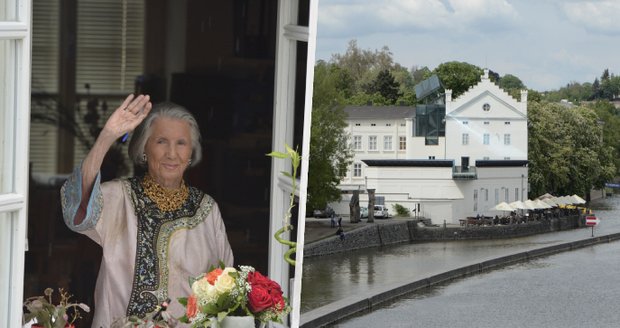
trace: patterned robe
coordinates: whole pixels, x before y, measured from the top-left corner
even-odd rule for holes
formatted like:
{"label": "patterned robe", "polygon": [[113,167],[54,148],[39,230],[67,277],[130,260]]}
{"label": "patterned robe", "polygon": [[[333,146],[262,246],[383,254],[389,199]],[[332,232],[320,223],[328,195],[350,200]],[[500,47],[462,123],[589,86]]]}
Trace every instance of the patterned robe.
{"label": "patterned robe", "polygon": [[168,311],[177,319],[185,313],[183,307],[176,298],[189,296],[191,290],[187,278],[207,271],[210,266],[215,265],[221,260],[228,266],[233,266],[233,257],[219,208],[213,198],[190,186],[188,198],[181,208],[170,212],[163,212],[145,195],[138,177],[116,180],[101,184],[98,174],[89,200],[86,217],[78,226],[73,223],[81,198],[81,169],[77,168],[60,190],[64,220],[70,229],[87,236],[103,247],[103,256],[95,290],[95,314],[92,327],[109,327],[114,320],[131,315],[144,315],[167,298],[172,299]]}

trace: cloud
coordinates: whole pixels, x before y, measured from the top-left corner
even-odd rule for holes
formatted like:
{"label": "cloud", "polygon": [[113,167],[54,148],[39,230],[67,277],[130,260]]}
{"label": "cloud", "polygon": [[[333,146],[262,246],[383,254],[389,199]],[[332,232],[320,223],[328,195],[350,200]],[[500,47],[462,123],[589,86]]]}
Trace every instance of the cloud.
{"label": "cloud", "polygon": [[505,0],[387,0],[383,1],[369,0],[348,1],[322,2],[319,8],[319,17],[320,35],[330,37],[339,37],[354,36],[358,38],[371,34],[392,32],[407,33],[415,33],[432,32],[440,30],[450,36],[464,31],[475,32],[483,31],[487,33],[508,28],[516,21],[518,14],[512,5]]}
{"label": "cloud", "polygon": [[616,34],[620,34],[620,24],[617,23],[618,15],[620,11],[620,2],[614,0],[612,1],[588,1],[561,3],[560,6],[571,23],[581,26],[590,32],[615,35]]}

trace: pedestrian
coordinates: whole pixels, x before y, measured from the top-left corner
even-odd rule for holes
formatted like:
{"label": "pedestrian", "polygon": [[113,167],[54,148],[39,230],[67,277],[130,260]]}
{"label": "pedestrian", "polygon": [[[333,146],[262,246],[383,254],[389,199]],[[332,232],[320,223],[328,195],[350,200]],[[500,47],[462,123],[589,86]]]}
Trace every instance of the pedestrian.
{"label": "pedestrian", "polygon": [[330,217],[331,228],[332,228],[336,227],[335,214],[332,213]]}
{"label": "pedestrian", "polygon": [[342,228],[342,217],[339,217],[338,222],[338,227]]}
{"label": "pedestrian", "polygon": [[340,238],[340,240],[344,240],[345,238],[345,236],[344,231],[342,227],[339,227],[336,233]]}

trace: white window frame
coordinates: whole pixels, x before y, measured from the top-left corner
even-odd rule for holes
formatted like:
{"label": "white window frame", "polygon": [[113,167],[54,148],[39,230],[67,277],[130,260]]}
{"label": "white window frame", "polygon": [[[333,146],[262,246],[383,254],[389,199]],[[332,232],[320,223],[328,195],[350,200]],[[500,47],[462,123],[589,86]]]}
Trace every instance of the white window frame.
{"label": "white window frame", "polygon": [[406,150],[407,142],[406,136],[399,136],[399,150],[403,151]]}
{"label": "white window frame", "polygon": [[469,143],[469,134],[467,133],[463,133],[462,136],[462,145],[468,145]]}
{"label": "white window frame", "polygon": [[510,145],[511,143],[511,134],[504,134],[504,145]]}
{"label": "white window frame", "polygon": [[[269,276],[281,284],[284,294],[290,297],[292,309],[290,327],[298,327],[300,320],[300,297],[303,260],[303,252],[308,176],[308,163],[310,148],[310,124],[311,120],[314,70],[317,28],[318,0],[310,1],[309,20],[308,27],[298,25],[299,0],[279,0],[277,29],[273,126],[272,139],[272,150],[285,152],[284,144],[293,145],[296,71],[297,57],[297,42],[308,42],[307,52],[303,136],[301,150],[302,155],[300,181],[296,192],[299,198],[297,237],[296,265],[294,269],[295,278],[291,285],[289,273],[289,264],[283,260],[284,253],[290,248],[277,242],[274,238],[270,238],[269,247]],[[288,208],[289,196],[292,190],[290,180],[280,172],[291,172],[291,161],[272,160],[271,171],[270,210],[270,237],[283,226],[282,220]],[[286,239],[290,239],[290,232],[281,236]]]}
{"label": "white window frame", "polygon": [[354,137],[353,135],[353,140],[352,145],[353,143],[353,149],[356,150],[362,150],[362,136],[360,135],[355,135]]}
{"label": "white window frame", "polygon": [[[5,317],[0,317],[0,327],[21,327],[22,313],[25,252],[27,248],[26,229],[27,223],[28,175],[29,160],[28,149],[29,145],[30,101],[31,23],[32,16],[31,7],[31,0],[4,1],[4,8],[7,12],[10,21],[0,21],[0,42],[8,42],[7,51],[0,55],[0,65],[4,65],[0,70],[5,70],[12,83],[0,83],[0,88],[4,88],[3,92],[7,95],[6,99],[0,99],[0,110],[4,118],[0,125],[0,130],[6,142],[0,150],[0,160],[10,164],[3,168],[1,174],[11,180],[4,180],[0,197],[0,220],[11,220],[8,235],[10,241],[6,242],[10,248],[2,250],[2,260],[8,265],[9,271],[0,273],[9,277],[2,276],[0,284],[0,306]],[[8,281],[8,286],[3,284]],[[3,234],[2,238],[8,237]]]}
{"label": "white window frame", "polygon": [[352,173],[352,177],[357,178],[362,176],[362,167],[361,163],[354,163],[353,166]]}
{"label": "white window frame", "polygon": [[369,136],[368,141],[368,150],[370,151],[374,151],[378,150],[377,140],[377,136]]}
{"label": "white window frame", "polygon": [[384,136],[384,150],[390,151],[394,149],[393,148],[392,136]]}
{"label": "white window frame", "polygon": [[486,133],[484,134],[483,135],[483,144],[485,145],[489,145],[490,143],[490,134]]}

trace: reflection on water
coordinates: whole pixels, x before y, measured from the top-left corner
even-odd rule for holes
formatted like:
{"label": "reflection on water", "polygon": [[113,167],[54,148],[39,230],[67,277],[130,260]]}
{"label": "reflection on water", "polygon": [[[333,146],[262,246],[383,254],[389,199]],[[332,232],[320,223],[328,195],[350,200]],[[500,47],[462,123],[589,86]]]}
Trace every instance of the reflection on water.
{"label": "reflection on water", "polygon": [[[353,251],[346,253],[304,259],[303,271],[302,302],[301,312],[305,312],[343,298],[373,291],[389,285],[418,280],[453,269],[505,255],[534,249],[569,241],[588,238],[592,234],[589,229],[573,230],[505,240],[436,242],[431,243],[407,244]],[[620,231],[620,196],[596,202],[590,206],[597,209],[596,213],[601,219],[601,225],[595,228],[595,235],[601,235]]]}
{"label": "reflection on water", "polygon": [[377,327],[507,327],[617,327],[620,320],[620,313],[617,308],[617,298],[620,293],[620,263],[617,259],[617,255],[620,250],[620,241],[559,254],[507,267],[435,287],[423,292],[415,294],[367,314],[346,321],[336,326],[344,328]]}

